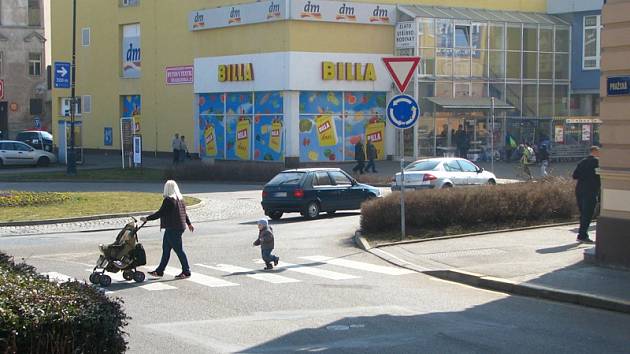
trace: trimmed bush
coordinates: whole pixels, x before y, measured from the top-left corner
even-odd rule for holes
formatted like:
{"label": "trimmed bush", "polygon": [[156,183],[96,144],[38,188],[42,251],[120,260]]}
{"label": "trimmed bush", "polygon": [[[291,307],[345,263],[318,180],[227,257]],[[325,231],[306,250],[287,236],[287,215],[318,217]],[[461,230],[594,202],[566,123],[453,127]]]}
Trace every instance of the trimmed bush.
{"label": "trimmed bush", "polygon": [[18,207],[34,205],[45,205],[61,203],[70,199],[70,193],[40,192],[7,191],[0,191],[0,207]]}
{"label": "trimmed bush", "polygon": [[[405,192],[405,200],[406,224],[410,231],[417,234],[425,232],[433,237],[449,233],[447,229],[455,229],[459,232],[488,230],[517,225],[524,226],[554,221],[567,221],[573,219],[577,213],[577,209],[574,194],[574,182],[562,179],[549,179],[541,181],[469,188],[458,188]],[[361,228],[365,234],[400,231],[400,193],[396,192],[387,196],[364,203],[361,210]]]}
{"label": "trimmed bush", "polygon": [[212,165],[197,164],[197,163],[182,164],[168,169],[163,172],[166,179],[184,180],[202,180],[219,181],[242,182],[267,182],[280,172],[287,169],[282,163],[266,163],[234,161],[218,161]]}
{"label": "trimmed bush", "polygon": [[124,353],[127,346],[123,329],[129,319],[122,309],[122,301],[118,299],[112,300],[96,289],[84,283],[77,282],[55,283],[36,273],[34,267],[24,264],[15,264],[9,256],[0,252],[0,353]]}

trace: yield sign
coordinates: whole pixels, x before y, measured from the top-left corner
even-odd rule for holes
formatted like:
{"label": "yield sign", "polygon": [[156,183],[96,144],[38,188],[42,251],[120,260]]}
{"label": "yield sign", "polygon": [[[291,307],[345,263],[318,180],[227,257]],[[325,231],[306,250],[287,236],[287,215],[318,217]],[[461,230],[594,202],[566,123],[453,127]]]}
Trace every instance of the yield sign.
{"label": "yield sign", "polygon": [[420,57],[386,57],[382,59],[386,67],[400,92],[403,93],[406,89],[420,60]]}

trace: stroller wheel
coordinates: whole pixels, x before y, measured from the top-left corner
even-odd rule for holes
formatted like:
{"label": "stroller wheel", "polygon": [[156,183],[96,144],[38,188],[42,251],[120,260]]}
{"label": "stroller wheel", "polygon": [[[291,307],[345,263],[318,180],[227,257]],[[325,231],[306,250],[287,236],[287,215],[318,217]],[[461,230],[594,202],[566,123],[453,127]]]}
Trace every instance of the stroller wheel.
{"label": "stroller wheel", "polygon": [[94,272],[90,274],[89,279],[90,283],[95,284],[100,284],[99,279],[101,275],[101,274]]}
{"label": "stroller wheel", "polygon": [[103,274],[99,276],[99,282],[102,287],[106,287],[110,285],[112,280],[110,276]]}
{"label": "stroller wheel", "polygon": [[133,280],[138,283],[140,283],[144,281],[145,279],[145,275],[143,272],[137,271],[133,273]]}
{"label": "stroller wheel", "polygon": [[134,279],[134,272],[131,270],[125,270],[122,275],[125,280],[129,281],[133,279]]}

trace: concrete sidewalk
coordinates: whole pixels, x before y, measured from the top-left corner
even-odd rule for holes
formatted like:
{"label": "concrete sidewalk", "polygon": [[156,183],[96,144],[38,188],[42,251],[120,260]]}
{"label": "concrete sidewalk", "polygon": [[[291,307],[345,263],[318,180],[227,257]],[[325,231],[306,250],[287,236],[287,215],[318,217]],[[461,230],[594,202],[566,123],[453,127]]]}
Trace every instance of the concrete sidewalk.
{"label": "concrete sidewalk", "polygon": [[[392,263],[444,279],[493,290],[516,294],[543,298],[621,312],[630,313],[630,271],[609,269],[593,265],[584,261],[584,251],[595,246],[576,243],[576,225],[570,225],[516,231],[495,233],[461,238],[454,238],[402,244],[384,245],[369,249],[370,252]],[[595,239],[595,231],[593,225],[590,232],[591,238]]]}

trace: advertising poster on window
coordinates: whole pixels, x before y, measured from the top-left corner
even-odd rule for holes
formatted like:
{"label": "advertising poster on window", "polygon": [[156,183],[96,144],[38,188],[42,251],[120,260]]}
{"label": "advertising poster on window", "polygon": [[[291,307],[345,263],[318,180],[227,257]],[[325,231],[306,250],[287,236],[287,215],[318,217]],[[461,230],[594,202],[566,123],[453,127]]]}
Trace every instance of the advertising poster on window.
{"label": "advertising poster on window", "polygon": [[226,98],[227,130],[226,137],[227,141],[226,158],[229,160],[250,160],[251,156],[252,138],[251,139],[252,127],[252,123],[251,119],[253,111],[252,93],[229,93]]}
{"label": "advertising poster on window", "polygon": [[281,92],[255,92],[254,113],[254,160],[265,161],[284,161],[284,144],[285,138],[283,116],[283,98]]}
{"label": "advertising poster on window", "polygon": [[563,143],[564,141],[564,127],[561,125],[556,125],[554,128],[554,142],[559,143]]}
{"label": "advertising poster on window", "polygon": [[582,141],[590,141],[591,139],[591,125],[589,124],[583,124],[582,127]]}
{"label": "advertising poster on window", "polygon": [[142,61],[141,52],[140,24],[124,25],[123,27],[122,46],[121,50],[122,56],[122,77],[127,78],[139,78],[141,75],[141,66]]}
{"label": "advertising poster on window", "polygon": [[378,159],[383,159],[384,153],[385,115],[386,95],[383,93],[361,92],[344,92],[345,108],[344,116],[345,120],[345,160],[354,160],[354,146],[360,139],[364,146],[369,138],[377,149],[377,155]]}
{"label": "advertising poster on window", "polygon": [[210,94],[201,94],[198,96],[199,116],[199,130],[200,134],[199,139],[200,157],[225,159],[225,120],[224,111],[226,95],[222,93],[212,93]]}
{"label": "advertising poster on window", "polygon": [[128,95],[126,96],[122,96],[123,113],[122,117],[130,117],[139,116],[141,113],[141,95]]}
{"label": "advertising poster on window", "polygon": [[336,161],[343,160],[343,150],[342,141],[343,135],[342,104],[343,96],[341,92],[314,92],[304,91],[300,93],[300,120],[299,124],[300,134],[300,160],[305,162],[310,161]]}

